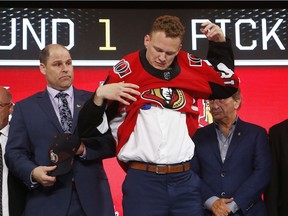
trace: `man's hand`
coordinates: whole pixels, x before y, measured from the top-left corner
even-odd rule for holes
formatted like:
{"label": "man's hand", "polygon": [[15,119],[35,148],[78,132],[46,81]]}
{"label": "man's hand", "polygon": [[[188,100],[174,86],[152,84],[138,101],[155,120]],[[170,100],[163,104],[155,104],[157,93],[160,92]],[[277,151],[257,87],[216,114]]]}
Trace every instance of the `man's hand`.
{"label": "man's hand", "polygon": [[119,101],[119,102],[124,104],[125,105],[130,105],[129,99],[131,101],[136,101],[136,97],[133,96],[137,95],[140,95],[140,92],[135,89],[139,89],[139,86],[131,83],[118,82],[120,83],[105,84],[107,85],[99,86],[97,89],[94,98],[94,103],[99,106],[102,105],[104,99],[113,100]]}
{"label": "man's hand", "polygon": [[213,23],[209,22],[204,22],[206,23],[202,23],[201,26],[200,31],[204,34],[205,34],[208,40],[216,42],[225,42],[226,40],[226,39],[222,30],[219,26]]}
{"label": "man's hand", "polygon": [[217,200],[212,204],[211,210],[213,214],[213,216],[228,216],[231,211],[231,209],[225,204],[232,202],[233,200],[233,198],[225,199],[226,198],[222,198]]}
{"label": "man's hand", "polygon": [[55,170],[57,166],[37,166],[32,172],[32,177],[34,181],[36,181],[45,187],[53,186],[56,181],[56,177],[47,175],[49,172]]}
{"label": "man's hand", "polygon": [[85,150],[85,146],[83,142],[82,141],[78,149],[77,148],[77,152],[74,154],[78,155],[82,155],[83,154]]}

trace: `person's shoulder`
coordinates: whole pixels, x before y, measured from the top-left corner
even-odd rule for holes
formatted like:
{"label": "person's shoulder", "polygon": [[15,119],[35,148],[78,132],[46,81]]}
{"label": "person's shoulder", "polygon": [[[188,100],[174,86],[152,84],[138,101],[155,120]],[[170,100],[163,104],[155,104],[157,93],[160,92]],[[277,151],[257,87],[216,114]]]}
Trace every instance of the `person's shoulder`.
{"label": "person's shoulder", "polygon": [[83,89],[80,89],[74,88],[76,92],[77,90],[79,93],[86,94],[91,94],[94,92]]}
{"label": "person's shoulder", "polygon": [[21,104],[30,103],[30,102],[35,100],[36,98],[43,97],[45,93],[44,91],[39,91],[39,92],[32,94],[34,95],[27,96],[27,97],[22,99],[17,102],[19,104]]}
{"label": "person's shoulder", "polygon": [[192,56],[193,57],[197,57],[195,56],[191,53],[188,52],[184,50],[181,50],[179,51],[177,56],[180,57],[185,57],[186,58]]}
{"label": "person's shoulder", "polygon": [[202,64],[203,59],[201,59],[201,58],[197,56],[192,53],[190,53],[184,50],[180,50],[178,53],[177,57],[177,61],[182,63],[184,62],[190,66],[201,66]]}
{"label": "person's shoulder", "polygon": [[209,140],[209,139],[213,139],[213,134],[215,134],[215,127],[213,123],[207,125],[206,126],[200,127],[196,130],[196,132],[192,135],[192,139],[196,146],[197,145],[200,143],[203,143]]}
{"label": "person's shoulder", "polygon": [[78,89],[74,87],[74,90],[76,94],[77,92],[77,96],[91,97],[94,92],[82,89]]}
{"label": "person's shoulder", "polygon": [[139,56],[141,53],[141,51],[143,55],[144,50],[138,50],[133,52],[132,52],[125,55],[122,59],[128,60],[126,59],[132,59],[139,58]]}
{"label": "person's shoulder", "polygon": [[264,131],[266,133],[267,133],[266,129],[262,126],[258,124],[250,122],[244,121],[240,119],[238,119],[238,123],[242,128],[246,128],[249,131],[254,131],[255,133],[255,130]]}
{"label": "person's shoulder", "polygon": [[211,131],[211,130],[214,131],[215,125],[214,127],[214,123],[212,123],[207,125],[206,125],[202,127],[200,127],[196,130],[195,135],[199,136],[200,135],[204,134]]}
{"label": "person's shoulder", "polygon": [[285,120],[275,124],[276,125],[271,126],[269,130],[270,131],[278,131],[282,129],[283,128],[288,128],[288,119],[285,119]]}

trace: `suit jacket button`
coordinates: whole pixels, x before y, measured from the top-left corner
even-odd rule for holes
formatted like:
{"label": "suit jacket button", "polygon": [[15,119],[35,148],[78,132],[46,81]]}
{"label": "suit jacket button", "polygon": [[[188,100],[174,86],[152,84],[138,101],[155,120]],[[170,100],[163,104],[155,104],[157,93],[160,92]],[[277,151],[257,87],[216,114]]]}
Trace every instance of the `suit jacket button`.
{"label": "suit jacket button", "polygon": [[221,177],[225,177],[225,173],[221,173]]}
{"label": "suit jacket button", "polygon": [[225,192],[222,192],[221,195],[223,198],[225,196]]}

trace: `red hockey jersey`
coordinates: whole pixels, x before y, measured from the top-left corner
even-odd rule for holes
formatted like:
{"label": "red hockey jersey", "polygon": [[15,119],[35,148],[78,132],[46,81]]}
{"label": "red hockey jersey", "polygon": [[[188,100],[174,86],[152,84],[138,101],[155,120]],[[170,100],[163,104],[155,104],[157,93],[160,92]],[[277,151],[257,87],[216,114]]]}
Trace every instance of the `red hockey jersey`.
{"label": "red hockey jersey", "polygon": [[[180,51],[175,60],[171,69],[163,70],[158,70],[152,67],[145,58],[145,50],[141,50],[130,54],[126,56],[118,63],[117,63],[109,73],[109,78],[107,83],[113,83],[120,82],[133,83],[140,86],[139,90],[141,94],[137,99],[137,101],[133,102],[128,106],[124,106],[123,104],[119,104],[118,113],[122,112],[126,112],[122,124],[118,127],[117,138],[117,154],[127,141],[135,126],[138,114],[140,108],[145,108],[146,105],[154,105],[183,112],[187,114],[186,123],[191,137],[198,128],[198,109],[196,105],[197,99],[206,99],[215,93],[215,98],[221,98],[221,93],[223,98],[230,96],[235,92],[238,86],[238,79],[229,67],[221,65],[219,66],[228,69],[221,72],[223,77],[204,61],[184,51]],[[223,89],[231,92],[222,93]],[[225,89],[225,84],[230,87]],[[221,90],[217,90],[220,86]]]}

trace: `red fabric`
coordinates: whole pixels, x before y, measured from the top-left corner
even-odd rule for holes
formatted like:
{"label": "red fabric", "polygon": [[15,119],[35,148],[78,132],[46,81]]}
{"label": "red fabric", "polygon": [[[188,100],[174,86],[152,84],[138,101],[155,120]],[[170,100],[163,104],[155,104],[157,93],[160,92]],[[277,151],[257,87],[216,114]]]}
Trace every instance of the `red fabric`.
{"label": "red fabric", "polygon": [[[198,59],[197,64],[191,64],[191,55],[185,51],[180,51],[177,57],[177,62],[181,69],[179,75],[169,81],[157,78],[148,73],[143,67],[140,61],[139,52],[135,52],[127,55],[110,71],[108,83],[115,83],[120,82],[133,83],[140,86],[139,90],[142,94],[137,99],[137,101],[126,107],[125,110],[127,114],[125,119],[118,129],[118,135],[117,154],[129,138],[134,129],[137,119],[139,109],[146,103],[164,106],[156,100],[151,97],[143,98],[145,91],[148,91],[164,87],[179,89],[183,94],[183,100],[185,100],[182,106],[177,109],[178,111],[187,113],[187,124],[190,136],[192,136],[198,127],[198,116],[199,114],[197,110],[193,110],[192,107],[196,102],[198,98],[206,99],[212,93],[209,82],[224,86],[223,80],[220,77],[220,73],[216,72],[202,60]],[[124,104],[120,104],[119,111],[123,109]],[[234,75],[233,78],[238,80]]]}

